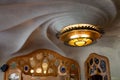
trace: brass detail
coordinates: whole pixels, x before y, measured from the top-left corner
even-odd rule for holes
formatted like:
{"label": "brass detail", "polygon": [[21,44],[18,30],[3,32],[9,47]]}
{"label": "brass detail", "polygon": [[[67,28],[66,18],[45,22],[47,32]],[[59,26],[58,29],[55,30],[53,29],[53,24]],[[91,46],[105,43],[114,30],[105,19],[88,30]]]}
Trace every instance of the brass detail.
{"label": "brass detail", "polygon": [[101,38],[102,34],[103,34],[103,30],[102,30],[96,26],[89,24],[73,24],[75,25],[71,25],[66,27],[61,30],[59,37],[59,39],[63,41],[66,45],[75,46],[85,46],[91,44],[98,39]]}

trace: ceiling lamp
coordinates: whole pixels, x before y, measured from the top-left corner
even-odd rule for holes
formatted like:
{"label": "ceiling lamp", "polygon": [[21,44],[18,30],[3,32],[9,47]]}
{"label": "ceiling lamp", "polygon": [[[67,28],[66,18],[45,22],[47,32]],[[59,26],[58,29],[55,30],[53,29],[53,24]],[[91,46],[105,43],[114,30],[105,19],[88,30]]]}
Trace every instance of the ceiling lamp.
{"label": "ceiling lamp", "polygon": [[99,27],[89,24],[73,24],[75,25],[70,25],[63,28],[60,33],[59,38],[61,40],[67,45],[72,46],[85,46],[91,44],[95,41],[102,36],[103,32],[104,31],[99,28]]}

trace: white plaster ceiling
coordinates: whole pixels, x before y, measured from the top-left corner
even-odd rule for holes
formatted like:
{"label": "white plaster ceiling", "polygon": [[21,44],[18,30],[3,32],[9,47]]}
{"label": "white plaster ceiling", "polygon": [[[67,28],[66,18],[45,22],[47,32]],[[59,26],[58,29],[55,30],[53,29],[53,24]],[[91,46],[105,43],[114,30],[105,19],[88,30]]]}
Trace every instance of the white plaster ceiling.
{"label": "white plaster ceiling", "polygon": [[[119,64],[120,58],[120,48],[119,50],[120,44],[120,15],[119,17],[120,9],[120,1],[118,0],[112,0],[114,1],[108,0],[92,0],[94,1],[88,0],[0,0],[0,63],[1,65],[7,61],[7,60],[13,56],[22,55],[32,51],[40,48],[44,48],[51,49],[63,55],[74,59],[78,61],[81,67],[81,79],[84,80],[84,62],[88,56],[89,54],[94,52],[108,57],[110,61],[110,67],[112,80],[119,80],[120,78],[120,72],[119,67],[120,69],[120,62]],[[105,29],[105,33],[102,38],[93,44],[85,47],[77,47],[77,48],[64,45],[61,41],[56,38],[56,33],[60,31],[64,26],[72,24],[76,24],[74,23],[87,23],[95,25],[99,25]]]}

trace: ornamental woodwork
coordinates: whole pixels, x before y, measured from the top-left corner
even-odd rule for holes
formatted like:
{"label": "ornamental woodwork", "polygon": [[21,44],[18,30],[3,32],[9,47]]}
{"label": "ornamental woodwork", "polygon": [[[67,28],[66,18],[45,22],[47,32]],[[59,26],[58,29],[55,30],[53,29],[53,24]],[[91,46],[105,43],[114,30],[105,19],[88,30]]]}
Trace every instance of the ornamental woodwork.
{"label": "ornamental woodwork", "polygon": [[[60,76],[64,77],[64,80],[80,80],[79,75],[80,77],[80,70],[79,66],[77,62],[71,59],[64,57],[53,51],[45,49],[40,49],[35,51],[31,53],[30,53],[27,55],[26,55],[15,57],[9,60],[7,63],[9,66],[8,70],[5,73],[5,80],[35,80],[39,79],[41,80],[40,77],[46,77],[51,76],[55,77]],[[16,76],[16,79],[10,79],[12,75]]]}
{"label": "ornamental woodwork", "polygon": [[85,70],[86,76],[86,80],[110,80],[110,74],[109,61],[107,57],[99,55],[95,53],[92,53],[92,55],[91,53],[85,63]]}

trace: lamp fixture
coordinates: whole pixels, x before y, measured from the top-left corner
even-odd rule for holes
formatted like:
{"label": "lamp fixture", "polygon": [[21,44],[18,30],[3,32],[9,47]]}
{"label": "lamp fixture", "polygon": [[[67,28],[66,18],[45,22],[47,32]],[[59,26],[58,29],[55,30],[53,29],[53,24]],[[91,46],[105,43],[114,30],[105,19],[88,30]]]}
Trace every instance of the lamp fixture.
{"label": "lamp fixture", "polygon": [[67,45],[71,46],[75,46],[73,47],[78,46],[78,47],[81,46],[85,46],[91,44],[99,38],[101,37],[104,31],[100,28],[97,26],[96,26],[89,24],[72,24],[74,25],[70,25],[65,27],[60,31],[59,38],[61,40]]}

